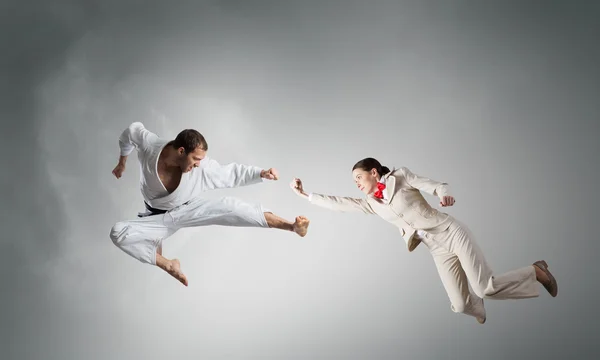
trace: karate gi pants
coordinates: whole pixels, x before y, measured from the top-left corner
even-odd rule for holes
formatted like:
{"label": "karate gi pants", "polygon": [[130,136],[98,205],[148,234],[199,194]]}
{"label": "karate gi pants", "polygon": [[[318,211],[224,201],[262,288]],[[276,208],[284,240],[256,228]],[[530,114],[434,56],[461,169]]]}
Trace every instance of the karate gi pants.
{"label": "karate gi pants", "polygon": [[258,204],[248,203],[234,197],[224,197],[216,200],[204,199],[196,199],[170,210],[163,214],[152,215],[130,220],[118,222],[113,226],[110,232],[110,237],[115,245],[129,255],[143,263],[156,265],[156,252],[163,240],[169,237],[182,228],[216,225],[222,226],[245,227],[256,227],[269,228],[263,212],[270,212]]}
{"label": "karate gi pants", "polygon": [[[482,298],[495,300],[532,298],[539,296],[539,289],[535,271],[532,265],[520,268],[495,276],[469,228],[454,218],[449,228],[442,232],[434,234],[425,232],[422,241],[428,248],[433,258],[441,280],[451,303],[452,311],[469,315],[475,317],[485,317],[486,313]],[[469,290],[469,282],[471,286]]]}

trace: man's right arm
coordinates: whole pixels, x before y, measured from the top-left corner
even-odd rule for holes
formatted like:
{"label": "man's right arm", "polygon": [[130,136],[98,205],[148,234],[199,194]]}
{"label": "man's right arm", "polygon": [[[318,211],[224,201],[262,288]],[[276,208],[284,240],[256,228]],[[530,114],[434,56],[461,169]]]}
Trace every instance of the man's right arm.
{"label": "man's right arm", "polygon": [[116,177],[120,178],[125,168],[125,165],[128,157],[135,148],[139,151],[145,150],[150,142],[156,139],[157,135],[147,130],[141,122],[134,122],[125,129],[123,131],[119,137],[119,142],[120,154],[118,163],[113,172]]}
{"label": "man's right arm", "polygon": [[145,149],[148,143],[156,138],[157,136],[145,128],[141,122],[134,122],[124,129],[119,138],[120,156],[122,157],[126,157],[132,152],[134,148],[139,151]]}

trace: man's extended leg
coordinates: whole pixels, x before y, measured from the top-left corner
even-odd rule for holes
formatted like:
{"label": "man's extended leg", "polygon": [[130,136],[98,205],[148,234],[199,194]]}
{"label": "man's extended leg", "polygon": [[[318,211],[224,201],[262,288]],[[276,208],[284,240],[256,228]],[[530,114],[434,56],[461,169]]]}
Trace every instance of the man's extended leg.
{"label": "man's extended leg", "polygon": [[249,203],[234,197],[223,197],[215,200],[203,199],[197,199],[189,203],[169,212],[169,215],[172,220],[172,227],[178,228],[216,225],[221,226],[273,228],[295,232],[302,237],[306,235],[309,221],[305,216],[297,216],[294,223],[286,220],[265,209],[259,204]]}
{"label": "man's extended leg", "polygon": [[295,222],[293,223],[273,214],[272,212],[264,212],[264,216],[269,227],[274,228],[285,230],[292,231],[303,237],[306,235],[309,223],[309,220],[303,216],[299,216],[295,218]]}

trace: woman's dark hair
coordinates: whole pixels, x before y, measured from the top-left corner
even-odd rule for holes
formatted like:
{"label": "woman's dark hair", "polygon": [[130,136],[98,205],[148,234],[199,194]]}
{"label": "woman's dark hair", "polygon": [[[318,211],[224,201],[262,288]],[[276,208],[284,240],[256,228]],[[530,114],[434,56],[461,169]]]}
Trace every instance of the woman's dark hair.
{"label": "woman's dark hair", "polygon": [[356,169],[360,169],[364,171],[370,172],[372,168],[373,169],[377,169],[376,170],[380,176],[383,176],[391,171],[390,170],[387,166],[382,166],[380,162],[377,160],[373,158],[366,158],[357,162],[352,169],[353,172]]}

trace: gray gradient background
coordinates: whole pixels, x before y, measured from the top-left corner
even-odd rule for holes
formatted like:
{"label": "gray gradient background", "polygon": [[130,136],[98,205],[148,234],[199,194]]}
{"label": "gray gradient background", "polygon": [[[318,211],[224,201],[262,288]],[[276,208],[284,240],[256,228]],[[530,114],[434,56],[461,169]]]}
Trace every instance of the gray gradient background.
{"label": "gray gradient background", "polygon": [[[107,1],[60,1],[1,2],[0,110],[2,114],[2,238],[0,336],[2,359],[503,359],[598,359],[598,235],[597,226],[600,83],[599,6],[590,2],[498,1],[308,1]],[[112,246],[107,233],[114,222],[134,216],[142,208],[136,157],[131,158],[125,177],[118,181],[110,175],[118,157],[117,136],[132,121],[141,121],[161,136],[172,137],[184,127],[195,127],[207,136],[212,156],[223,163],[232,161],[279,168],[283,181],[208,194],[212,197],[228,194],[263,203],[288,219],[303,213],[313,220],[306,239],[274,230],[211,227],[180,231],[165,244],[165,255],[180,258],[191,285],[186,289],[159,270],[139,263]],[[495,271],[509,270],[545,258],[559,279],[560,297],[515,301],[487,301],[488,323],[481,327],[470,317],[454,314],[425,246],[409,255],[397,230],[374,216],[334,213],[312,206],[289,191],[288,183],[294,175],[303,178],[308,191],[359,196],[349,175],[352,164],[364,156],[374,156],[390,167],[407,166],[417,173],[450,183],[458,203],[447,211],[471,226]]]}

